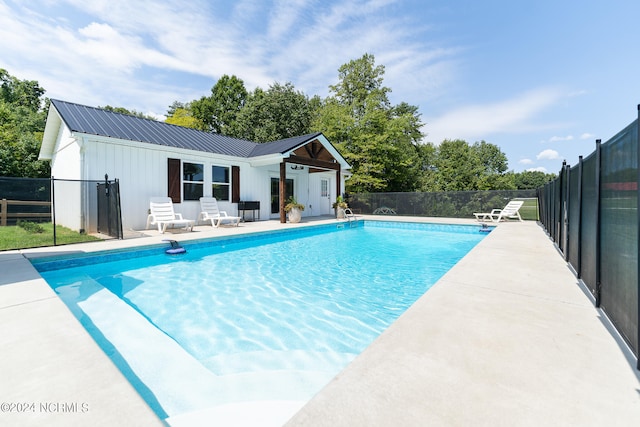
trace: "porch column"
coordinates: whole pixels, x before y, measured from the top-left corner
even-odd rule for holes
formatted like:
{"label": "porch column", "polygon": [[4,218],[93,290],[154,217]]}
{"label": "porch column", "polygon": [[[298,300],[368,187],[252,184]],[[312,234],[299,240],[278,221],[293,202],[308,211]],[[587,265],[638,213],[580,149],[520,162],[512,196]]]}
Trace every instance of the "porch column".
{"label": "porch column", "polygon": [[283,160],[280,165],[279,193],[279,203],[280,223],[286,223],[286,213],[284,209],[286,202],[285,198],[286,196],[286,161]]}

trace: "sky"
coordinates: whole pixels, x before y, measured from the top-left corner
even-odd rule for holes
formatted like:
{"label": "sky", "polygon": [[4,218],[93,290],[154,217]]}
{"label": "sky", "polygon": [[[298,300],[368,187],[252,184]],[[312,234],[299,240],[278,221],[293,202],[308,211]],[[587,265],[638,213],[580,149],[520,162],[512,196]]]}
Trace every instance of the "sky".
{"label": "sky", "polygon": [[0,0],[0,67],[21,80],[36,80],[46,91],[46,97],[92,106],[122,107],[162,118],[173,101],[188,102],[208,95],[219,77],[232,74],[243,80],[248,90],[289,82],[308,96],[329,96],[329,86],[338,83],[338,67],[367,53],[375,56],[376,65],[385,66],[384,85],[392,90],[389,96],[392,103],[406,102],[419,107],[426,142],[439,143],[445,139],[462,139],[471,144],[480,140],[499,146],[509,159],[509,171],[533,170],[557,174],[565,160],[571,166],[594,151],[596,138],[605,142],[638,117],[640,98],[640,57],[638,53],[640,0],[591,0],[580,2],[565,0],[223,0],[160,1],[154,0]]}

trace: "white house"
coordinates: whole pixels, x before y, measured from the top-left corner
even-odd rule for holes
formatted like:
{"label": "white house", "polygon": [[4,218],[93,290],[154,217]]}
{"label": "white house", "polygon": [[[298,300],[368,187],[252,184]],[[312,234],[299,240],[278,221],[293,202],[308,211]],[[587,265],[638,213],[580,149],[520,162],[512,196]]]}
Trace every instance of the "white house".
{"label": "white house", "polygon": [[[69,180],[104,180],[105,175],[119,179],[123,228],[138,230],[145,228],[150,197],[167,196],[172,198],[175,210],[188,219],[196,219],[200,211],[199,198],[203,196],[217,197],[221,209],[232,215],[238,215],[238,203],[242,201],[261,202],[256,219],[279,218],[282,223],[286,220],[283,199],[292,195],[306,207],[303,216],[333,215],[332,203],[343,191],[345,178],[349,176],[350,166],[321,132],[262,144],[81,105],[57,100],[51,100],[39,159],[50,160],[53,178]],[[88,215],[94,189],[83,185],[67,185],[62,193],[55,191],[56,222],[76,230],[96,231],[95,219]]]}

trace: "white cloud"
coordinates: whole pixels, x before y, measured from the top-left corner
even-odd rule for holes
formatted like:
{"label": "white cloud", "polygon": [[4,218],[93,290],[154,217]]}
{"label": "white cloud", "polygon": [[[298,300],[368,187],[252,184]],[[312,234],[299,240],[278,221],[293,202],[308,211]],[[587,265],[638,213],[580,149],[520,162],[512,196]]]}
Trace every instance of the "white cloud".
{"label": "white cloud", "polygon": [[595,139],[595,135],[593,134],[587,133],[583,133],[580,137],[581,140],[594,139]]}
{"label": "white cloud", "polygon": [[301,15],[309,15],[303,25],[293,26],[287,40],[275,50],[273,46],[266,47],[273,50],[273,74],[282,80],[296,74],[295,85],[307,93],[325,96],[328,92],[328,85],[337,83],[338,67],[369,52],[375,56],[377,65],[383,64],[385,68],[385,85],[393,88],[392,96],[408,102],[415,100],[417,94],[426,97],[438,91],[438,87],[455,76],[452,60],[460,51],[454,46],[428,46],[415,41],[417,33],[428,31],[426,25],[409,17],[400,18],[385,12],[391,1],[352,1],[334,3],[316,3],[315,7],[297,13]]}
{"label": "white cloud", "polygon": [[305,0],[280,0],[276,1],[268,23],[268,38],[274,40],[278,40],[286,36],[291,29],[300,21],[300,15],[303,11],[305,4]]}
{"label": "white cloud", "polygon": [[549,142],[572,141],[574,138],[572,135],[568,135],[563,137],[558,136],[554,136],[549,139]]}
{"label": "white cloud", "polygon": [[528,164],[533,164],[533,162],[532,160],[527,158],[524,158],[518,161],[519,164],[530,165]]}
{"label": "white cloud", "polygon": [[[146,27],[141,25],[139,34],[129,30],[127,23],[135,20],[140,23],[145,20],[145,14],[135,9],[118,13],[124,3],[104,2],[105,17],[93,16],[88,9],[83,14],[65,4],[63,10],[53,11],[50,17],[43,8],[29,10],[25,7],[11,9],[0,1],[0,56],[4,61],[3,65],[11,74],[20,78],[37,80],[47,91],[46,96],[91,105],[112,105],[141,110],[164,110],[172,100],[183,100],[185,90],[178,81],[170,81],[139,76],[139,70],[143,67],[153,67],[165,75],[175,71],[190,72],[190,62],[163,52],[158,43],[149,43],[148,35],[144,33]],[[170,22],[171,15],[164,14],[167,31],[176,25]],[[99,8],[101,2],[82,2],[82,6]],[[156,15],[150,14],[146,18],[150,21],[156,20]],[[54,19],[64,12],[65,18]]]}
{"label": "white cloud", "polygon": [[528,171],[536,171],[540,172],[547,173],[547,169],[544,167],[540,166],[538,167],[526,169]]}
{"label": "white cloud", "polygon": [[[245,0],[221,3],[197,0],[186,3],[175,2],[104,0],[67,0],[63,2],[46,2],[38,8],[29,4],[10,6],[0,1],[0,55],[4,67],[14,76],[38,80],[47,90],[47,96],[94,105],[118,105],[145,111],[168,105],[175,100],[187,101],[205,94],[222,74],[238,75],[250,91],[257,86],[265,88],[275,81],[291,81],[298,89],[310,94],[327,95],[328,85],[336,83],[341,65],[368,52],[376,55],[376,63],[385,65],[385,84],[394,89],[392,96],[406,102],[429,98],[455,76],[455,57],[461,52],[454,46],[427,46],[421,36],[430,28],[416,16],[400,16],[390,10],[397,7],[392,0],[345,0],[338,2],[310,2],[306,0],[263,2]],[[192,95],[196,83],[202,92]]]}
{"label": "white cloud", "polygon": [[559,90],[552,88],[541,88],[527,92],[514,98],[491,104],[472,105],[459,108],[436,118],[431,119],[427,118],[429,135],[427,140],[438,143],[445,139],[459,138],[468,140],[470,142],[487,139],[489,135],[500,133],[519,133],[539,129],[540,125],[533,124],[534,118],[537,114],[555,104],[564,94]]}
{"label": "white cloud", "polygon": [[536,157],[539,160],[556,160],[560,158],[560,156],[558,152],[554,150],[550,149],[546,149],[539,153]]}

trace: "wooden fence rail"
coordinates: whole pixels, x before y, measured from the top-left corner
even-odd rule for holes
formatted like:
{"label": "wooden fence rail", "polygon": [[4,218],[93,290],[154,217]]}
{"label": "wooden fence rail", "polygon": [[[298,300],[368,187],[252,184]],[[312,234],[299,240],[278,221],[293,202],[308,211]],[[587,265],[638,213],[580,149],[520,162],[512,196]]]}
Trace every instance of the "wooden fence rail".
{"label": "wooden fence rail", "polygon": [[8,213],[8,205],[35,206],[47,206],[51,207],[51,202],[43,201],[22,201],[2,199],[0,201],[0,226],[7,226],[7,218],[50,218],[51,214],[50,212],[40,213]]}

